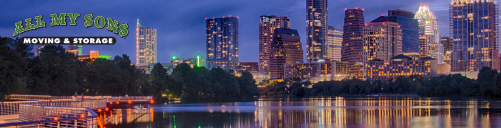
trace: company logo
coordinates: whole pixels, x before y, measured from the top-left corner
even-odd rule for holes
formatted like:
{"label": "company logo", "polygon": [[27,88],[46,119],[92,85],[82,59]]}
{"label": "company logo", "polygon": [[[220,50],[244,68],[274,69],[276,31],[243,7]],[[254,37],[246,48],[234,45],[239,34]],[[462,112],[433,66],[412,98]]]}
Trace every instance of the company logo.
{"label": "company logo", "polygon": [[[116,40],[114,37],[22,37],[20,41],[24,44],[86,44],[114,44]],[[118,21],[111,18],[106,18],[102,16],[98,16],[94,17],[93,14],[88,14],[84,16],[84,21],[83,25],[87,28],[94,26],[99,29],[102,29],[106,27],[107,30],[123,38],[129,35],[128,27],[129,28],[128,23],[124,23],[119,25]],[[36,25],[32,23],[33,19],[31,18],[26,18],[25,22],[21,21],[15,23],[15,29],[13,35],[15,37],[25,32],[47,27],[45,21],[42,21],[43,15],[35,16]],[[80,13],[61,13],[59,14],[55,13],[50,15],[51,19],[50,27],[59,26],[67,26],[68,24],[71,26],[77,26],[76,20],[80,17]],[[67,23],[67,19],[69,19],[70,23]]]}

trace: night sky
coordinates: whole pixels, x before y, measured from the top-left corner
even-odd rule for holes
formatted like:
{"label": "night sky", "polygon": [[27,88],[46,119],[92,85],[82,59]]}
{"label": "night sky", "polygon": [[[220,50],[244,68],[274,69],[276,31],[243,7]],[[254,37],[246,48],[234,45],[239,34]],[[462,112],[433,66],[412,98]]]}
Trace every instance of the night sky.
{"label": "night sky", "polygon": [[[117,37],[117,44],[108,46],[100,45],[83,45],[83,54],[88,54],[90,50],[98,50],[101,55],[114,55],[128,54],[135,64],[135,30],[136,20],[139,19],[141,25],[157,29],[158,43],[158,61],[162,63],[168,63],[173,55],[184,58],[194,57],[201,54],[205,59],[206,46],[205,33],[205,18],[219,17],[231,15],[239,18],[239,45],[240,61],[247,62],[258,62],[258,44],[259,16],[265,15],[288,16],[291,20],[291,29],[297,29],[300,34],[304,51],[306,47],[306,0],[169,0],[153,1],[125,0],[95,1],[91,0],[79,1],[41,1],[9,0],[0,2],[0,37],[12,37],[16,22],[23,21],[27,18],[35,18],[35,16],[42,15],[47,27],[22,33],[16,37],[31,36],[112,36]],[[339,29],[343,28],[344,8],[365,8],[365,23],[369,22],[383,14],[387,16],[387,10],[399,9],[414,12],[418,10],[420,3],[429,3],[430,8],[439,20],[440,36],[449,36],[448,10],[451,0],[328,0],[329,7],[328,20],[329,25]],[[121,23],[129,23],[129,36],[124,39],[105,29],[98,29],[94,27],[84,28],[84,15],[92,13],[95,17],[99,15],[111,18]],[[64,26],[50,27],[50,16],[54,13],[81,13],[77,21],[77,26]]]}

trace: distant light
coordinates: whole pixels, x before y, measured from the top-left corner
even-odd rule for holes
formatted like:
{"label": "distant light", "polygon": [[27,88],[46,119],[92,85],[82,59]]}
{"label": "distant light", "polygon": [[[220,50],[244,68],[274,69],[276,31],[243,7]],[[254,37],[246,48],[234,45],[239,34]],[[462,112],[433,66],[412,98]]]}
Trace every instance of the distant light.
{"label": "distant light", "polygon": [[380,15],[383,16],[384,16],[384,14]]}
{"label": "distant light", "polygon": [[356,7],[356,10],[358,10],[358,7]]}
{"label": "distant light", "polygon": [[347,9],[348,8],[343,9],[346,11]]}
{"label": "distant light", "polygon": [[228,16],[231,18],[231,15]]}

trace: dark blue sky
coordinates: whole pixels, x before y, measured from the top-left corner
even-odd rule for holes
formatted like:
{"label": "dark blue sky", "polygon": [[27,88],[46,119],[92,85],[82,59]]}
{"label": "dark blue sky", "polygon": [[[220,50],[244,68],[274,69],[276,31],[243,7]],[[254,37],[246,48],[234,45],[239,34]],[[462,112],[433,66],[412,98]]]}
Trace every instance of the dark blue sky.
{"label": "dark blue sky", "polygon": [[[106,0],[64,1],[41,1],[11,0],[0,3],[0,37],[12,37],[16,22],[42,15],[48,27],[26,32],[17,37],[30,36],[113,36],[117,37],[117,43],[111,46],[95,45],[84,45],[82,54],[88,54],[90,50],[97,50],[103,55],[116,55],[127,54],[131,56],[132,62],[135,62],[135,31],[136,19],[140,19],[141,25],[158,29],[158,61],[162,63],[170,62],[170,58],[174,55],[186,58],[201,55],[205,58],[205,18],[219,17],[231,15],[239,18],[239,39],[240,61],[249,62],[258,62],[258,32],[259,16],[266,15],[288,16],[291,20],[291,28],[299,31],[304,51],[306,43],[305,38],[306,32],[306,0],[161,0],[157,1],[137,0]],[[429,3],[431,9],[438,18],[441,36],[448,36],[448,11],[450,0],[328,0],[329,6],[328,21],[329,25],[342,29],[345,8],[353,8],[357,7],[365,9],[365,21],[369,22],[382,14],[388,15],[386,10],[399,9],[416,12],[420,3]],[[104,29],[98,29],[94,27],[85,28],[83,24],[84,20],[83,16],[93,12],[94,17],[99,15],[111,18],[120,22],[129,24],[130,35],[124,39]],[[50,17],[52,13],[81,13],[77,21],[77,26],[64,26],[50,27]]]}

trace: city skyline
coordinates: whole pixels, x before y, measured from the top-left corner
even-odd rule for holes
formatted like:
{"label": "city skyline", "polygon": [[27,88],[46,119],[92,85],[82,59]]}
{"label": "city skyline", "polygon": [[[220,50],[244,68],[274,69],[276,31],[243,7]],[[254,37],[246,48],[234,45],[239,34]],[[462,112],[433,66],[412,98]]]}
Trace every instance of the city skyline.
{"label": "city skyline", "polygon": [[[219,17],[231,15],[240,17],[239,29],[240,45],[240,61],[247,62],[258,62],[259,58],[258,49],[258,26],[259,22],[258,17],[262,15],[275,15],[288,16],[291,20],[291,28],[297,29],[300,35],[304,37],[306,34],[306,25],[305,21],[306,9],[306,0],[295,0],[284,4],[263,4],[259,1],[231,2],[213,1],[215,2],[202,2],[194,4],[188,1],[156,2],[142,2],[141,5],[151,5],[151,7],[137,7],[135,2],[124,2],[119,6],[97,6],[87,9],[76,9],[75,6],[84,6],[87,4],[83,2],[38,3],[34,2],[20,8],[21,11],[16,11],[16,15],[6,15],[5,20],[0,21],[0,36],[5,37],[11,37],[14,27],[13,23],[23,20],[28,17],[33,17],[37,15],[43,15],[46,22],[50,22],[50,18],[48,14],[65,12],[86,13],[91,13],[108,17],[113,17],[122,22],[132,25],[140,18],[141,24],[158,29],[158,62],[169,62],[171,56],[188,57],[199,55],[205,56],[204,18]],[[394,2],[383,1],[375,1],[366,1],[354,2],[348,1],[330,2],[328,16],[329,21],[328,25],[338,28],[342,28],[344,13],[344,8],[352,8],[359,7],[369,11],[363,12],[366,20],[374,19],[390,10],[399,9],[413,12],[418,9],[420,3],[429,3],[431,10],[438,16],[440,32],[444,37],[448,35],[448,12],[448,7],[451,1],[435,1],[431,0],[411,1],[401,4]],[[117,55],[126,54],[130,56],[132,62],[136,62],[135,58],[135,38],[131,35],[124,39],[104,31],[94,28],[78,28],[67,26],[61,26],[57,27],[49,27],[24,33],[17,37],[30,36],[77,36],[81,35],[106,36],[114,36],[118,38],[118,43],[112,46],[85,46],[82,51],[97,50],[104,54],[113,56]],[[47,8],[65,5],[60,8],[46,9],[40,11],[35,14],[24,10],[29,7],[34,7],[34,5],[42,5]],[[140,12],[127,11],[127,7],[133,7],[142,8],[145,10]],[[3,7],[6,14],[13,11],[12,7]],[[15,5],[20,3],[14,1],[10,1],[3,5]],[[163,9],[168,11],[159,15],[149,15],[155,12],[162,12]],[[306,38],[300,38],[305,50]],[[186,22],[177,22],[182,16]],[[164,7],[158,5],[168,6],[173,6],[171,10]],[[186,6],[175,7],[176,4],[186,4]],[[81,24],[84,20],[80,18],[76,23]],[[284,3],[280,1],[271,1],[271,3]],[[193,9],[197,11],[183,11],[183,10]],[[112,4],[104,1],[103,5]],[[216,6],[223,9],[213,9]],[[245,7],[249,5],[256,5],[252,7]],[[261,11],[254,8],[263,8]],[[179,7],[190,7],[185,9]],[[205,7],[207,5],[213,5],[213,6]],[[205,13],[195,13],[201,11]]]}

